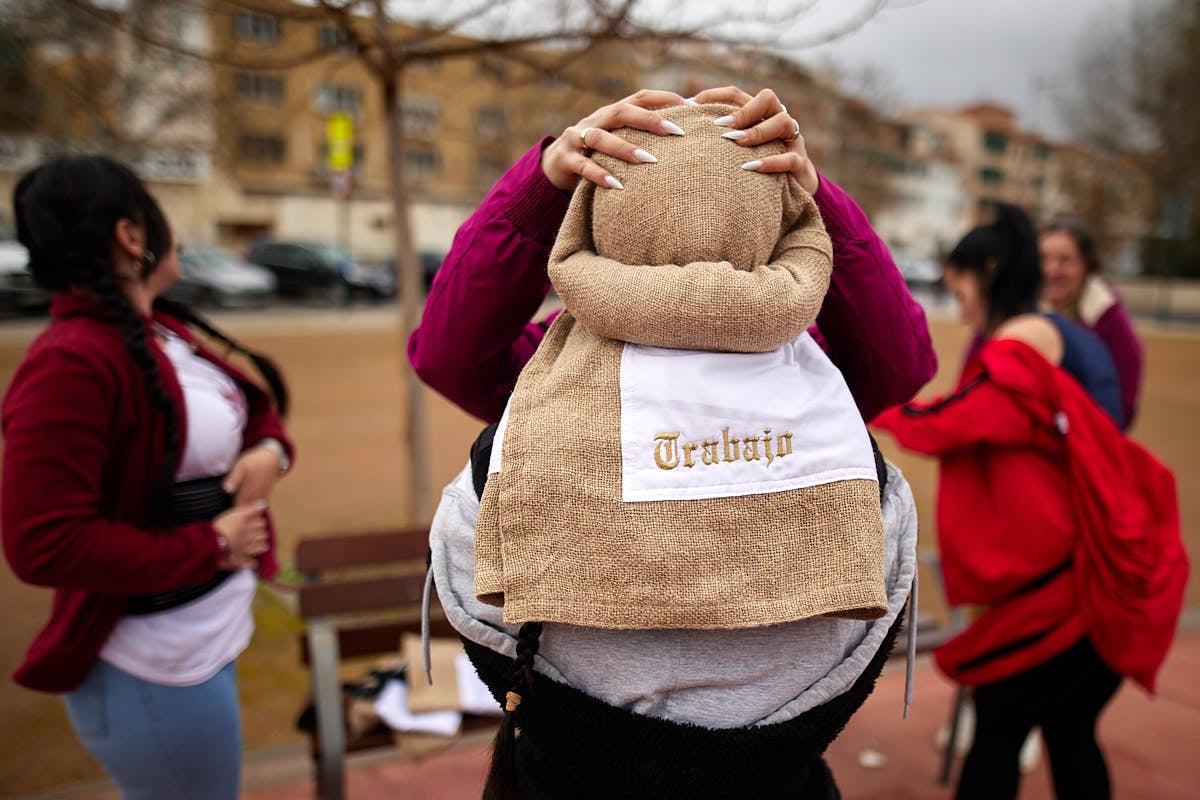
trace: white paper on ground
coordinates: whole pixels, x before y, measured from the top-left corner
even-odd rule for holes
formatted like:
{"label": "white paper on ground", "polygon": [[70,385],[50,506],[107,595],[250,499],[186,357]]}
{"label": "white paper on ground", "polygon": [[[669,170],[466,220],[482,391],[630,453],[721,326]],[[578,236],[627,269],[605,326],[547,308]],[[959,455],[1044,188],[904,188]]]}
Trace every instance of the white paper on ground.
{"label": "white paper on ground", "polygon": [[415,714],[410,711],[407,685],[399,680],[393,679],[386,682],[375,702],[374,706],[381,719],[392,729],[397,731],[451,736],[457,733],[461,725],[462,715],[456,711],[438,711]]}
{"label": "white paper on ground", "polygon": [[460,654],[455,657],[455,667],[460,707],[463,712],[478,715],[503,716],[503,711],[477,673],[466,654]]}

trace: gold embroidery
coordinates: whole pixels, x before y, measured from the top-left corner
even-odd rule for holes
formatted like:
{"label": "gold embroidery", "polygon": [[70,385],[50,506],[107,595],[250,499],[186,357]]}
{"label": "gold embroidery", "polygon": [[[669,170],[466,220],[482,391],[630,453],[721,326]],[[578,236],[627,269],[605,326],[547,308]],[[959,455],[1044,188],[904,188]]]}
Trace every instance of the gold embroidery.
{"label": "gold embroidery", "polygon": [[[724,453],[724,462],[733,462],[739,460],[739,439],[735,438],[731,439],[729,435],[729,427],[723,429]],[[731,445],[732,447],[732,456],[731,453]]]}
{"label": "gold embroidery", "polygon": [[659,468],[665,470],[671,470],[679,466],[679,456],[676,444],[680,434],[659,433],[654,439],[658,443],[655,447],[654,454],[655,461]]}
{"label": "gold embroidery", "polygon": [[654,459],[657,466],[664,471],[670,471],[682,465],[689,468],[697,466],[692,454],[701,449],[701,463],[708,466],[739,461],[751,462],[765,460],[768,468],[774,461],[793,453],[793,434],[789,432],[774,437],[775,449],[772,448],[771,428],[763,429],[763,437],[732,438],[728,426],[723,430],[722,441],[710,439],[699,443],[680,440],[681,436],[679,432],[656,434],[654,441]]}

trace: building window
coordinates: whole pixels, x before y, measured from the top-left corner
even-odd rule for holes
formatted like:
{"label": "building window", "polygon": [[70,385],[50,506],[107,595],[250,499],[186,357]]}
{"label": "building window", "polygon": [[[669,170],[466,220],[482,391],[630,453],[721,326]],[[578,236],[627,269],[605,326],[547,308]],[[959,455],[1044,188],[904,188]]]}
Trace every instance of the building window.
{"label": "building window", "polygon": [[477,109],[476,114],[476,134],[478,138],[488,140],[503,139],[507,132],[506,110],[500,106],[485,106]]}
{"label": "building window", "polygon": [[317,33],[318,39],[318,45],[321,50],[330,50],[341,48],[349,50],[353,49],[351,46],[348,34],[344,29],[338,26],[324,25],[319,28]]}
{"label": "building window", "polygon": [[249,161],[268,163],[282,163],[285,156],[285,143],[283,138],[278,136],[254,135],[247,134],[240,137],[239,142],[239,152],[241,157]]}
{"label": "building window", "polygon": [[240,72],[236,74],[236,90],[239,98],[246,101],[277,105],[282,103],[284,95],[284,82],[283,78],[262,73]]}
{"label": "building window", "polygon": [[1001,133],[990,131],[986,131],[983,136],[983,141],[984,149],[991,153],[1000,155],[1006,153],[1008,146],[1008,137]]}
{"label": "building window", "polygon": [[1049,147],[1043,144],[1038,144],[1035,150],[1035,156],[1037,160],[1044,161],[1050,157],[1051,151]]}
{"label": "building window", "polygon": [[1034,178],[1032,182],[1035,189],[1039,192],[1043,190],[1046,184],[1046,180],[1045,177],[1039,176]]}
{"label": "building window", "polygon": [[434,136],[437,132],[439,113],[437,103],[428,99],[418,98],[412,98],[402,106],[401,112],[405,134],[409,136],[428,138]]}
{"label": "building window", "polygon": [[362,97],[360,91],[351,87],[325,84],[320,86],[317,92],[317,106],[323,113],[330,114],[341,112],[356,115],[360,110]]}
{"label": "building window", "polygon": [[986,184],[996,184],[1003,183],[1005,176],[1001,170],[990,168],[984,168],[979,171],[979,176],[981,181]]}
{"label": "building window", "polygon": [[238,11],[234,17],[235,38],[252,40],[264,43],[274,43],[280,39],[280,29],[279,20],[272,16],[244,11]]}
{"label": "building window", "polygon": [[440,160],[436,149],[430,146],[411,146],[405,149],[404,158],[404,164],[407,178],[414,182],[427,182],[438,174]]}

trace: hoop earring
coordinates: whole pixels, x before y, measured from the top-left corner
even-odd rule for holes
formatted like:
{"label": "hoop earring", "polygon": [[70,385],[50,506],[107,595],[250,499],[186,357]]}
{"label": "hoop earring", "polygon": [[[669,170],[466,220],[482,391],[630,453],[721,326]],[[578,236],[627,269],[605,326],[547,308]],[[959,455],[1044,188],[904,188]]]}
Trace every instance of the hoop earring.
{"label": "hoop earring", "polygon": [[143,274],[156,264],[156,257],[154,253],[146,250],[143,261],[139,263],[137,268],[138,274]]}

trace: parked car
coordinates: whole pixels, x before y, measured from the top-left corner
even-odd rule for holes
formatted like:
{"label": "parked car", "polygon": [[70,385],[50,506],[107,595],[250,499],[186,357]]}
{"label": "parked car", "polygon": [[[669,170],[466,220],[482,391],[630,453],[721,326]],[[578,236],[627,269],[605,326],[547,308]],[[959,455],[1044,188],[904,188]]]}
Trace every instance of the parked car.
{"label": "parked car", "polygon": [[48,309],[50,302],[50,294],[34,285],[32,277],[28,269],[29,254],[25,247],[13,240],[0,240],[0,312],[9,313],[38,313]]}
{"label": "parked car", "polygon": [[263,240],[252,246],[247,259],[271,271],[277,279],[279,294],[298,295],[320,292],[334,302],[347,302],[355,293],[374,297],[389,297],[395,294],[395,284],[390,272],[383,267],[360,264],[341,246],[333,243],[292,240]]}
{"label": "parked car", "polygon": [[937,260],[929,257],[923,257],[895,254],[894,258],[897,266],[908,285],[913,288],[940,288],[942,284],[942,269]]}
{"label": "parked car", "polygon": [[[444,260],[445,254],[431,251],[423,251],[418,254],[418,260],[424,288],[427,293],[430,288],[434,277]],[[381,266],[390,272],[395,280],[396,261],[394,257],[381,262]]]}
{"label": "parked car", "polygon": [[269,270],[250,263],[232,253],[218,248],[185,246],[180,255],[182,279],[164,293],[167,298],[193,306],[214,305],[221,307],[248,307],[261,308],[268,304],[277,287],[277,280]]}

